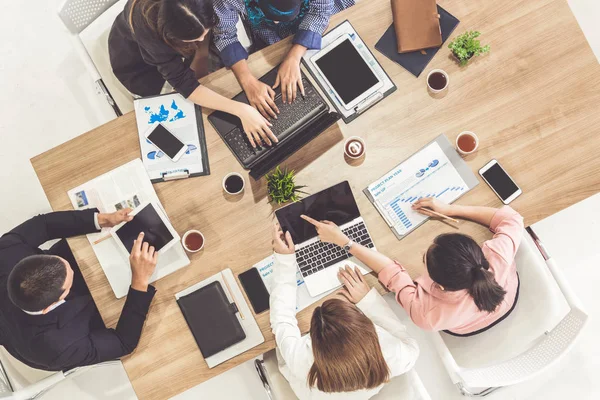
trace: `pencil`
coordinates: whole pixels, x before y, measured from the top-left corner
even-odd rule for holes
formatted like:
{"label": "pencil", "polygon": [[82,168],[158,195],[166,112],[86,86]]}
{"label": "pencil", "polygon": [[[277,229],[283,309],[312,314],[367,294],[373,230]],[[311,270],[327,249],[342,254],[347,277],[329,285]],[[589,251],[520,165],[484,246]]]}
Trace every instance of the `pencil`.
{"label": "pencil", "polygon": [[228,291],[232,298],[235,305],[238,310],[239,313],[242,320],[246,319],[245,318],[242,312],[240,307],[238,305],[234,295],[227,280],[227,279],[223,273],[221,273],[222,276]]}
{"label": "pencil", "polygon": [[428,208],[422,207],[421,209],[426,211],[437,216],[442,218],[443,219],[447,219],[456,223],[459,223],[459,221],[455,219],[445,215],[441,213],[439,213]]}
{"label": "pencil", "polygon": [[93,242],[92,244],[95,245],[104,241],[112,237],[112,235],[109,235],[105,236]]}

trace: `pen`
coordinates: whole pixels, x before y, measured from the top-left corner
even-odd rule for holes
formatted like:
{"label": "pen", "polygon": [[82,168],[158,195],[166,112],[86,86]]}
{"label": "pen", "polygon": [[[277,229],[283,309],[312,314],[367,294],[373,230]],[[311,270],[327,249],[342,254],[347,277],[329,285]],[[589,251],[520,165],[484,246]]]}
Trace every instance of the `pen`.
{"label": "pen", "polygon": [[228,291],[232,298],[233,302],[238,310],[238,314],[239,313],[242,320],[246,319],[245,318],[242,312],[240,307],[238,305],[234,295],[227,280],[227,279],[223,273],[221,273],[221,277],[222,276]]}

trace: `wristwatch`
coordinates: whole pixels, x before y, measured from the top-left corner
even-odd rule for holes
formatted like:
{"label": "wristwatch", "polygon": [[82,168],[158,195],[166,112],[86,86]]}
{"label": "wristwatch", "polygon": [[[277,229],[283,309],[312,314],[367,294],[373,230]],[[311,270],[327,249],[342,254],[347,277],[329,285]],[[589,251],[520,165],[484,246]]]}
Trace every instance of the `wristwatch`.
{"label": "wristwatch", "polygon": [[348,243],[346,243],[343,247],[345,251],[349,252],[351,248],[354,244],[355,243],[351,240],[349,240]]}

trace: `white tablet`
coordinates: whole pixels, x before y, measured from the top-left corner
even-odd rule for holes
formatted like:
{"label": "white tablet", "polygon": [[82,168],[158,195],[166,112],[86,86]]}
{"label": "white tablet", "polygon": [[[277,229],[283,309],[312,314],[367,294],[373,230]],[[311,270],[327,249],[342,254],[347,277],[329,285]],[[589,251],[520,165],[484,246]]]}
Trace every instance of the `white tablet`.
{"label": "white tablet", "polygon": [[309,59],[335,96],[345,109],[351,110],[382,87],[383,83],[371,67],[354,43],[348,33],[342,35]]}
{"label": "white tablet", "polygon": [[144,241],[155,247],[156,251],[160,254],[164,252],[180,240],[179,236],[166,217],[159,206],[153,203],[147,203],[139,206],[132,211],[129,215],[134,217],[130,222],[123,222],[111,229],[111,234],[121,249],[128,254],[130,254],[134,243],[140,232],[144,232]]}

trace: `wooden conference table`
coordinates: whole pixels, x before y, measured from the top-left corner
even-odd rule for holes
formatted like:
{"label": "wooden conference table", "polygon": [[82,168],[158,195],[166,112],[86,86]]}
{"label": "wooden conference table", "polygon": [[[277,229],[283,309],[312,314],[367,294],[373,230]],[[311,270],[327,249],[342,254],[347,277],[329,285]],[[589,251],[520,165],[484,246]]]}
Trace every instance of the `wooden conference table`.
{"label": "wooden conference table", "polygon": [[[445,45],[426,69],[443,68],[451,75],[449,93],[442,100],[429,97],[425,82],[426,71],[418,79],[373,49],[375,44],[392,21],[389,0],[362,0],[359,4],[332,18],[330,28],[348,18],[396,84],[399,90],[347,126],[341,122],[319,136],[283,164],[297,170],[297,183],[307,185],[311,193],[347,179],[379,250],[403,262],[414,277],[422,271],[422,254],[435,235],[455,229],[439,221],[429,222],[399,242],[360,190],[443,132],[452,140],[463,130],[475,131],[481,139],[480,151],[466,162],[475,172],[493,157],[499,160],[523,189],[523,195],[512,204],[531,224],[600,191],[600,68],[565,0],[497,0],[492,2],[438,1],[462,21],[452,37],[467,30],[481,30],[483,43],[491,44],[491,53],[462,68],[452,61]],[[266,339],[265,343],[215,368],[208,369],[175,301],[173,294],[228,267],[237,275],[271,253],[272,206],[267,203],[265,180],[250,183],[241,197],[225,197],[220,186],[223,175],[232,171],[245,172],[205,118],[205,125],[211,170],[210,176],[156,184],[155,189],[178,233],[197,227],[206,237],[206,247],[201,253],[191,255],[191,265],[155,283],[157,292],[137,351],[122,360],[139,399],[167,399],[275,347],[267,312],[256,317]],[[32,159],[32,163],[54,211],[72,209],[66,191],[140,156],[134,113],[129,113]],[[125,299],[116,299],[85,236],[68,240],[100,311],[108,326],[115,326]],[[280,62],[290,43],[288,39],[249,57],[251,70],[259,77]],[[232,73],[221,69],[202,80],[204,84],[229,97],[241,91]],[[362,136],[367,142],[367,155],[362,163],[347,163],[343,155],[343,138],[354,135]],[[497,206],[502,205],[484,182],[458,203]],[[471,223],[460,223],[459,230],[483,241],[489,234],[486,229]],[[312,306],[299,314],[301,329],[307,332]]]}

